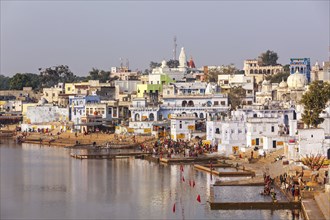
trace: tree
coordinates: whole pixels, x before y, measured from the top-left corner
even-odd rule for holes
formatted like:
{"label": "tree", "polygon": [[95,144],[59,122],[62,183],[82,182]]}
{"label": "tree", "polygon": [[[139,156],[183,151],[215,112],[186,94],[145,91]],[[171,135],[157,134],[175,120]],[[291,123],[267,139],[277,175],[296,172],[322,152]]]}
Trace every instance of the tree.
{"label": "tree", "polygon": [[89,80],[98,80],[102,83],[104,83],[111,79],[110,77],[111,73],[112,72],[108,71],[100,70],[96,68],[91,68],[93,69],[89,72],[89,76],[86,78]]}
{"label": "tree", "polygon": [[236,110],[239,105],[241,105],[242,100],[246,97],[246,90],[241,87],[243,86],[238,86],[240,87],[235,87],[231,88],[229,93],[228,94],[229,103],[231,106],[231,110]]}
{"label": "tree", "polygon": [[150,69],[151,72],[152,70],[153,69],[157,67],[160,67],[161,65],[161,63],[159,63],[151,61],[149,65]]}
{"label": "tree", "polygon": [[173,59],[170,60],[167,62],[167,66],[170,68],[177,68],[179,65],[179,61],[177,60],[171,60]]}
{"label": "tree", "polygon": [[0,74],[0,90],[7,90],[9,89],[9,85],[10,77],[5,76]]}
{"label": "tree", "polygon": [[326,158],[326,157],[320,154],[315,155],[311,154],[309,155],[304,156],[306,157],[302,157],[301,161],[304,165],[308,166],[311,170],[316,171],[317,171],[324,165]]}
{"label": "tree", "polygon": [[13,90],[22,90],[24,86],[25,87],[32,87],[32,89],[37,90],[38,90],[41,88],[40,83],[40,79],[39,75],[31,73],[16,73],[9,81],[9,88]]}
{"label": "tree", "polygon": [[42,86],[43,87],[51,87],[58,84],[59,83],[69,83],[74,82],[76,81],[76,77],[71,71],[67,65],[60,65],[58,66],[46,68],[45,69],[39,68]]}
{"label": "tree", "polygon": [[264,53],[263,53],[258,57],[259,63],[262,66],[272,66],[277,65],[278,56],[276,52],[268,50]]}
{"label": "tree", "polygon": [[302,121],[306,124],[309,129],[311,126],[315,128],[324,121],[324,119],[319,117],[321,112],[325,109],[327,103],[330,99],[330,84],[326,82],[319,81],[315,81],[310,84],[308,91],[303,95],[301,100],[300,103],[304,106],[304,110],[302,116]]}
{"label": "tree", "polygon": [[270,80],[271,83],[280,83],[283,79],[285,82],[290,74],[289,72],[282,72],[275,74],[271,75],[267,75],[265,78],[266,80]]}
{"label": "tree", "polygon": [[210,69],[206,77],[206,81],[213,82],[217,82],[218,80],[218,75],[228,75],[237,74],[241,74],[242,72],[235,67],[234,64],[229,64],[231,65],[226,65],[219,67],[221,68]]}

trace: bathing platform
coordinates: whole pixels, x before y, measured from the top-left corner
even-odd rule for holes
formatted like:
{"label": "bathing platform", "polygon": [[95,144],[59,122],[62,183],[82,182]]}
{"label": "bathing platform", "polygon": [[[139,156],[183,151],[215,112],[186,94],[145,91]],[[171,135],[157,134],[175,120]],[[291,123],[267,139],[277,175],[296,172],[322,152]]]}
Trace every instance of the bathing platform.
{"label": "bathing platform", "polygon": [[[223,177],[236,176],[255,176],[255,172],[251,171],[237,171],[231,171],[225,172],[217,171],[213,169],[209,168],[205,166],[199,165],[194,165],[195,168],[206,172],[212,173],[212,175],[215,175]],[[217,167],[214,165],[212,165],[212,167]]]}
{"label": "bathing platform", "polygon": [[249,210],[256,209],[260,210],[261,209],[265,210],[266,209],[287,209],[291,210],[294,209],[298,209],[302,208],[300,202],[288,201],[280,201],[276,202],[210,202],[210,206],[211,210]]}
{"label": "bathing platform", "polygon": [[182,164],[191,163],[203,163],[208,162],[210,161],[215,162],[219,159],[218,158],[212,157],[182,157],[178,158],[160,158],[159,161],[163,163],[172,164],[177,164],[184,163]]}
{"label": "bathing platform", "polygon": [[153,153],[139,152],[127,152],[125,153],[120,153],[102,154],[77,154],[71,153],[70,156],[77,159],[116,159],[123,158],[134,157],[144,155],[149,155]]}

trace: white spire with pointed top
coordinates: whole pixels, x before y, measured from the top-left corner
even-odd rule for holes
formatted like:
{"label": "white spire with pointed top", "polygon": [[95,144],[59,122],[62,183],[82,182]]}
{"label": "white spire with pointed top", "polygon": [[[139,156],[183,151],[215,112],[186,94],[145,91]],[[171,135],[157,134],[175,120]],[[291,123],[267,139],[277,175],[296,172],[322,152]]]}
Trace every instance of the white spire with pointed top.
{"label": "white spire with pointed top", "polygon": [[181,49],[181,51],[179,57],[179,68],[186,68],[187,66],[186,56],[185,51],[183,46]]}

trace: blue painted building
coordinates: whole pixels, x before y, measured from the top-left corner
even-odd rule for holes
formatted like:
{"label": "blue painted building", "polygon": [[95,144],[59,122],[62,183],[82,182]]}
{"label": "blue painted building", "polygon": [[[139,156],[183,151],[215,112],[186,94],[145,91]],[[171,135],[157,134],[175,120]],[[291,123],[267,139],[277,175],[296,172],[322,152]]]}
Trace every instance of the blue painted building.
{"label": "blue painted building", "polygon": [[[92,95],[88,96],[69,96],[69,120],[73,122],[76,125],[81,123],[81,117],[86,115],[85,108],[86,104],[89,103],[100,103],[100,97],[95,95]],[[79,129],[79,126],[75,127]]]}
{"label": "blue painted building", "polygon": [[299,73],[304,74],[307,79],[308,83],[310,82],[311,67],[310,62],[310,58],[291,58],[290,61],[290,74],[294,74],[298,69]]}

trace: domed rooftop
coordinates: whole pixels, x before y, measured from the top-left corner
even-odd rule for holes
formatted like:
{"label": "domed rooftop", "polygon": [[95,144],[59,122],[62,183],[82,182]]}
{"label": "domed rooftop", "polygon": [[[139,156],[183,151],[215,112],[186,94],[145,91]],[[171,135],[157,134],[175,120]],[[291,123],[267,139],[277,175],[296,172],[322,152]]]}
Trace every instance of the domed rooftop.
{"label": "domed rooftop", "polygon": [[282,77],[282,80],[279,85],[280,88],[287,88],[288,86],[288,85],[283,79]]}
{"label": "domed rooftop", "polygon": [[300,89],[305,87],[303,86],[305,86],[307,82],[306,77],[297,70],[294,74],[290,75],[287,80],[288,87],[291,89]]}

